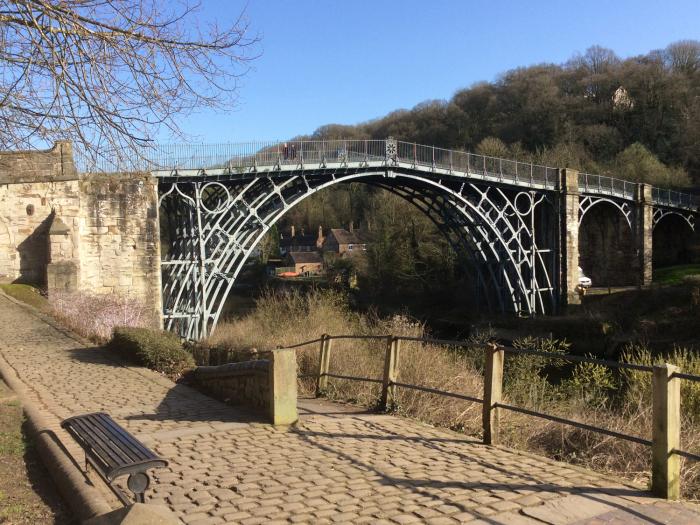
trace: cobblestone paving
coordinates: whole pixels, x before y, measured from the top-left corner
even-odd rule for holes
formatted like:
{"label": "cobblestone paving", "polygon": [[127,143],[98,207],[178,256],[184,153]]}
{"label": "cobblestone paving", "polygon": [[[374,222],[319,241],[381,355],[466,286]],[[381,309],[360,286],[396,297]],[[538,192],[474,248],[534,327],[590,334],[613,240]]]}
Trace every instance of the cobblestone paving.
{"label": "cobblestone paving", "polygon": [[87,346],[29,311],[0,295],[0,354],[30,391],[30,397],[55,423],[54,427],[75,458],[82,463],[82,453],[58,425],[60,420],[74,414],[104,410],[170,462],[169,468],[156,471],[149,501],[169,506],[185,524],[242,523],[410,523],[455,524],[461,522],[520,525],[537,524],[700,523],[700,515],[689,506],[656,501],[635,486],[617,482],[605,476],[527,454],[483,445],[463,436],[397,417],[364,413],[357,409],[315,400],[300,400],[301,422],[291,429],[276,429],[257,420],[246,411],[221,404],[185,386],[175,385],[149,370],[118,365],[104,349]]}

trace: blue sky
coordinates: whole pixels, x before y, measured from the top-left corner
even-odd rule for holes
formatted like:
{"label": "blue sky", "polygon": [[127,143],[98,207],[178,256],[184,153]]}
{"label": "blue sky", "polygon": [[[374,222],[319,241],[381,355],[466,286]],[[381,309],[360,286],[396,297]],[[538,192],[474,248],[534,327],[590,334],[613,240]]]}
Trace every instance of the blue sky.
{"label": "blue sky", "polygon": [[[526,1],[408,0],[294,1],[248,0],[246,11],[252,31],[262,37],[258,49],[262,54],[241,82],[239,106],[231,112],[204,111],[181,120],[182,130],[195,142],[235,142],[286,138],[311,131],[327,123],[353,124],[384,115],[394,109],[410,108],[427,99],[448,99],[458,90],[479,81],[490,81],[511,68],[545,62],[560,63],[596,44],[613,49],[620,57],[639,55],[681,39],[700,39],[700,0]],[[232,0],[203,0],[202,19],[216,19],[221,23],[236,17],[246,5]],[[163,133],[161,143],[170,139]]]}

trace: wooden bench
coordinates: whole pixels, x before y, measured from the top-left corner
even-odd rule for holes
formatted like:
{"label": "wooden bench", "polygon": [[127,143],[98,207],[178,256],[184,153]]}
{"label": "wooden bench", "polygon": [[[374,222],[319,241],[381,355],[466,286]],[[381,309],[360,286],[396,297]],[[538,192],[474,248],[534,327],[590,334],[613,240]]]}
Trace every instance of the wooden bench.
{"label": "wooden bench", "polygon": [[75,416],[64,420],[61,425],[78,443],[85,450],[86,470],[90,464],[125,505],[130,503],[121,490],[112,483],[119,477],[128,474],[127,487],[133,492],[136,502],[144,503],[144,494],[150,484],[150,479],[147,471],[152,468],[161,468],[167,466],[168,462],[158,456],[113,420],[108,414],[102,412]]}

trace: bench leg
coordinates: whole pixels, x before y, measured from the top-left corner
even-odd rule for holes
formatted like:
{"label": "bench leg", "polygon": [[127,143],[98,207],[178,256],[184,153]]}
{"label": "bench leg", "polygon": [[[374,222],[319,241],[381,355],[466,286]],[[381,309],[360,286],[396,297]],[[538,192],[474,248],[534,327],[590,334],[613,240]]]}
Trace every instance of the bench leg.
{"label": "bench leg", "polygon": [[127,481],[127,487],[131,490],[135,497],[136,503],[145,503],[145,492],[148,488],[150,484],[150,478],[145,472],[138,472],[130,475]]}

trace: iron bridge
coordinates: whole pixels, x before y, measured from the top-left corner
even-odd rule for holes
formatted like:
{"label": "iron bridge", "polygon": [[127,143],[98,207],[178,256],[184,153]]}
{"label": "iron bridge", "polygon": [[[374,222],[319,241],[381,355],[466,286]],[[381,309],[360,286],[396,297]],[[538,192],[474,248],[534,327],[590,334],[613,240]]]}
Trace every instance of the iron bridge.
{"label": "iron bridge", "polygon": [[[473,262],[480,298],[490,309],[531,315],[556,312],[561,302],[563,236],[562,205],[562,173],[561,169],[386,139],[366,140],[295,141],[211,146],[159,146],[144,168],[158,178],[161,222],[167,247],[162,254],[162,293],[164,326],[191,340],[209,335],[220,319],[225,300],[252,252],[271,227],[290,209],[310,195],[339,183],[362,182],[388,191],[419,207],[433,222],[458,252],[468,255]],[[578,187],[567,190],[579,192],[579,222],[592,207],[601,202],[611,203],[622,212],[631,228],[635,229],[635,203],[639,197],[639,184],[597,175],[578,173]],[[699,203],[696,196],[652,187],[651,195],[654,225],[668,214],[680,215],[692,229]]]}

